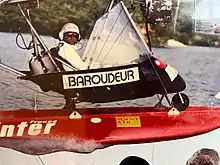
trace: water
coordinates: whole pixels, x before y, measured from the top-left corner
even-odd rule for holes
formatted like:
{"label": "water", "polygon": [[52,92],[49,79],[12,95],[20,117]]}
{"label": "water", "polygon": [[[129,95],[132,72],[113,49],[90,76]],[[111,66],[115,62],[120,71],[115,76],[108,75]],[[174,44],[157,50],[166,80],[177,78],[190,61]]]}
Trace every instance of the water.
{"label": "water", "polygon": [[[220,86],[218,84],[218,74],[220,58],[220,49],[216,48],[202,47],[188,47],[186,48],[177,48],[173,49],[155,48],[153,49],[157,57],[177,69],[177,70],[184,78],[187,84],[187,88],[184,92],[190,97],[190,105],[210,105],[217,106],[219,101],[213,97],[220,90]],[[0,109],[33,109],[35,105],[39,109],[45,109],[62,108],[64,104],[63,96],[53,92],[43,93],[38,86],[28,81],[20,80],[16,79],[16,75],[1,68],[0,73],[1,77],[0,82]],[[30,58],[30,52],[18,48],[15,42],[16,34],[12,34],[0,33],[0,58],[2,62],[15,68],[22,70],[28,70],[28,62]],[[122,101],[111,103],[98,104],[80,103],[76,107],[91,107],[114,106],[148,106],[156,104],[157,100],[157,97],[138,99],[130,101]],[[48,37],[43,37],[43,39],[50,48],[56,45],[57,41],[55,39]],[[24,35],[27,42],[28,42],[31,36]],[[169,95],[171,99],[173,95]],[[18,41],[21,45],[21,40]]]}
{"label": "water", "polygon": [[[186,161],[194,152],[200,148],[205,147],[215,148],[219,151],[220,146],[218,140],[220,137],[220,130],[217,130],[210,133],[199,136],[186,139],[167,142],[163,142],[150,144],[115,146],[102,150],[96,151],[88,155],[69,152],[63,152],[46,155],[41,157],[45,165],[74,165],[78,165],[82,164],[87,165],[118,165],[122,159],[130,155],[137,155],[146,159],[153,165],[169,164],[170,165],[184,165]],[[158,57],[175,68],[184,78],[187,84],[187,88],[185,92],[189,97],[191,105],[210,105],[217,106],[219,105],[218,101],[213,97],[220,89],[218,82],[219,75],[220,49],[204,47],[186,47],[188,48],[168,49],[156,48],[154,51]],[[50,92],[46,94],[53,96],[44,95],[36,85],[27,81],[17,80],[15,75],[5,71],[3,68],[0,72],[1,77],[0,82],[0,109],[4,110],[9,109],[33,109],[35,100],[36,98],[37,108],[60,108],[64,105],[63,96]],[[16,47],[15,40],[15,34],[10,34],[0,33],[0,57],[3,62],[9,65],[22,70],[27,70],[30,56],[27,52]],[[0,148],[0,165],[24,165],[26,164],[39,165],[41,161],[35,156],[26,155],[10,149]],[[105,104],[97,104],[81,103],[77,105],[78,107],[117,106],[143,106],[155,104],[158,98],[154,97],[152,98],[147,98],[130,101],[124,101]],[[51,38],[43,37],[43,39],[50,47],[55,46],[55,41]],[[35,91],[29,89],[31,89],[37,90]]]}

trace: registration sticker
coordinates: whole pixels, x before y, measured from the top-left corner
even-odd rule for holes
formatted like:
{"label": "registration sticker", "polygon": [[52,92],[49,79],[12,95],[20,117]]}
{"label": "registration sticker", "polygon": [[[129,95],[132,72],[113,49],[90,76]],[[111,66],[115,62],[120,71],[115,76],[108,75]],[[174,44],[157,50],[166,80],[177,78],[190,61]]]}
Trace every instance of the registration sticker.
{"label": "registration sticker", "polygon": [[141,123],[140,118],[139,116],[125,116],[121,117],[116,117],[116,123],[117,127],[141,127]]}
{"label": "registration sticker", "polygon": [[167,66],[165,69],[165,70],[167,73],[171,81],[172,81],[177,77],[178,73],[174,68],[168,65]]}

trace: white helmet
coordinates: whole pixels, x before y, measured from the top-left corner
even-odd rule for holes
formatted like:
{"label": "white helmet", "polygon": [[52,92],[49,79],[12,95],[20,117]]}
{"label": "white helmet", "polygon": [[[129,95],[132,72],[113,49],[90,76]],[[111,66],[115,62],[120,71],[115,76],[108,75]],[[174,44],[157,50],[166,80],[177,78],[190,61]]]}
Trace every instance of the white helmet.
{"label": "white helmet", "polygon": [[60,40],[63,40],[64,34],[64,33],[69,32],[74,32],[78,34],[79,36],[79,41],[81,39],[80,32],[79,33],[79,28],[76,24],[72,23],[66,23],[62,28],[60,32],[59,31],[59,36]]}

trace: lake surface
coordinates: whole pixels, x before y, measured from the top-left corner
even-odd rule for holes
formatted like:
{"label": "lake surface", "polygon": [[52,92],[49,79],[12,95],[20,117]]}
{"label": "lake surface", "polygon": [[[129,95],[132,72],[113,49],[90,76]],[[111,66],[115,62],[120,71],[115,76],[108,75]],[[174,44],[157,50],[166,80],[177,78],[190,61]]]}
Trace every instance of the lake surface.
{"label": "lake surface", "polygon": [[[97,151],[88,155],[63,152],[41,156],[42,161],[46,165],[104,165],[117,165],[125,157],[129,155],[138,155],[148,160],[153,165],[185,165],[186,160],[198,149],[202,147],[208,147],[217,149],[219,151],[220,145],[219,141],[220,135],[220,131],[216,130],[208,134],[203,135],[186,139],[167,142],[137,145],[116,146],[103,150]],[[204,47],[186,47],[188,48],[165,49],[159,48],[155,48],[154,51],[159,58],[175,68],[184,78],[187,84],[187,88],[185,92],[189,97],[191,105],[205,105],[220,106],[219,101],[214,98],[215,94],[220,91],[219,78],[220,49]],[[63,107],[64,101],[62,96],[52,92],[46,93],[47,95],[41,92],[37,85],[27,81],[17,80],[15,75],[1,68],[0,73],[1,77],[0,82],[0,109],[4,110],[9,109],[32,109],[36,103],[38,109],[47,108],[59,108]],[[30,58],[30,54],[23,50],[19,49],[16,45],[15,40],[16,34],[12,34],[0,33],[0,59],[5,63],[18,69],[24,70],[28,70],[28,62]],[[0,165],[37,165],[42,164],[38,158],[38,157],[26,155],[9,149],[0,148]],[[124,101],[105,104],[99,104],[81,103],[76,106],[81,107],[119,106],[146,106],[153,105],[158,101],[156,96],[152,98],[147,98],[128,101]],[[55,46],[55,40],[44,36],[43,39],[50,47]]]}
{"label": "lake surface", "polygon": [[[218,85],[219,73],[220,53],[220,49],[216,48],[202,47],[188,47],[186,48],[174,48],[170,49],[162,48],[155,48],[153,49],[157,57],[176,69],[185,80],[187,84],[187,88],[184,92],[190,97],[190,105],[211,105],[216,106],[220,103],[214,96],[220,89],[220,85]],[[1,77],[0,82],[0,109],[33,109],[34,104],[38,109],[47,108],[45,109],[62,108],[64,104],[63,96],[60,95],[53,92],[43,93],[38,86],[28,81],[18,80],[16,75],[9,72],[4,69],[0,69],[0,73]],[[31,55],[30,51],[20,49],[16,44],[15,40],[16,34],[0,33],[0,58],[2,62],[17,69],[24,70],[29,70],[28,63],[30,59]],[[156,97],[139,99],[128,101],[122,101],[110,103],[99,104],[79,103],[76,107],[91,107],[114,106],[146,106],[155,105],[158,100],[157,95]],[[43,39],[50,48],[55,46],[57,42],[55,39],[48,37],[43,37]],[[30,41],[30,36],[24,35],[27,43]],[[22,44],[21,39],[18,43]],[[169,95],[170,99],[173,95]]]}

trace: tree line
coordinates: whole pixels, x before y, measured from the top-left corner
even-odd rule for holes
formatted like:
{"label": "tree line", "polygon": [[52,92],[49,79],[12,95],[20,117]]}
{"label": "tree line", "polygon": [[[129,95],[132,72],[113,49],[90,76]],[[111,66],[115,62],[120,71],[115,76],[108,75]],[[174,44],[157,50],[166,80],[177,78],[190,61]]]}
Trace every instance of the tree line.
{"label": "tree line", "polygon": [[[108,5],[109,1],[103,0],[57,0],[59,1],[51,0],[40,1],[40,8],[31,9],[30,17],[33,24],[39,34],[53,36],[57,34],[63,24],[67,22],[73,22],[77,23],[80,27],[81,34],[83,38],[88,38],[91,32],[95,22],[99,17],[101,17],[105,10]],[[156,26],[152,24],[150,25],[151,30],[152,44],[155,45],[162,45],[169,39],[174,39],[188,45],[213,46],[218,46],[219,37],[197,34],[193,33],[193,22],[190,15],[184,15],[178,14],[177,22],[174,33],[174,26],[173,21],[167,23],[165,27]],[[29,32],[28,27],[20,13],[18,7],[14,6],[7,7],[0,7],[0,31],[3,32],[18,32],[18,31],[26,33]],[[139,28],[144,22],[144,18],[140,12],[136,14],[134,20]],[[185,2],[180,4],[180,13],[185,9],[189,7],[189,3]],[[125,3],[129,4],[129,1],[125,1]]]}

